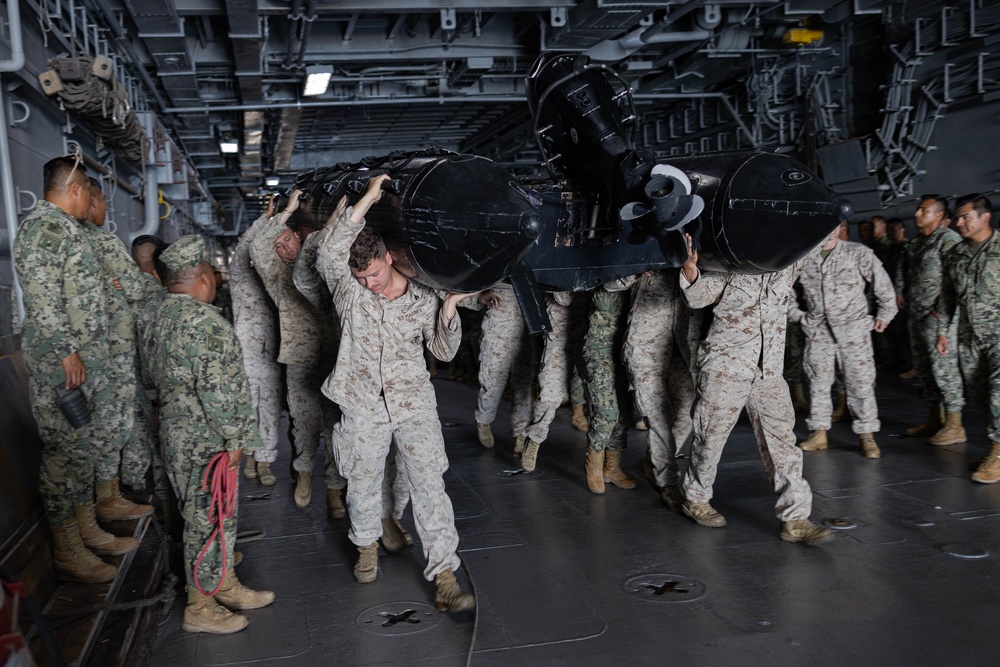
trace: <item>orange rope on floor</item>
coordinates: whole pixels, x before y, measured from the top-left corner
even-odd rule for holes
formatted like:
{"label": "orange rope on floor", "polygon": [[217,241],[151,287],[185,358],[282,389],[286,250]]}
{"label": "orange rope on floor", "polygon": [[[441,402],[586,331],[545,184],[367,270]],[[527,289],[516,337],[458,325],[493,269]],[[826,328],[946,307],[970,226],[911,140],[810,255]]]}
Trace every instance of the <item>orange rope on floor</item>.
{"label": "orange rope on floor", "polygon": [[[203,475],[202,490],[211,490],[211,501],[209,507],[209,521],[216,525],[214,530],[195,563],[193,577],[197,589],[202,595],[213,596],[221,589],[227,569],[226,548],[223,524],[226,520],[234,518],[238,497],[238,468],[230,466],[229,452],[225,451],[216,455],[207,466]],[[206,592],[201,586],[198,574],[202,560],[210,549],[217,537],[222,553],[222,574],[215,588],[210,592]]]}

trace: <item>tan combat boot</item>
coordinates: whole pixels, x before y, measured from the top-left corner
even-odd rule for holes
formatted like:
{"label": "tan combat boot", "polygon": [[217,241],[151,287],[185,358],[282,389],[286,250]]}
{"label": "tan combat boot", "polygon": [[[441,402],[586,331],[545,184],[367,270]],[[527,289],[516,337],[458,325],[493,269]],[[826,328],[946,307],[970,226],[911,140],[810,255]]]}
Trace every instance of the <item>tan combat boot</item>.
{"label": "tan combat boot", "polygon": [[540,444],[529,438],[528,437],[521,459],[521,467],[527,472],[535,471]]}
{"label": "tan combat boot", "polygon": [[327,515],[329,519],[342,519],[346,517],[346,509],[343,498],[343,489],[330,489],[328,488],[326,492],[327,498]]}
{"label": "tan combat boot", "polygon": [[81,538],[85,547],[97,555],[121,555],[133,551],[138,548],[139,542],[135,537],[118,537],[101,529],[96,520],[96,511],[93,501],[88,501],[85,505],[76,507],[74,511],[77,521]]}
{"label": "tan combat boot", "polygon": [[605,450],[598,451],[588,448],[586,456],[585,467],[586,480],[589,490],[596,494],[605,494],[604,466]]}
{"label": "tan combat boot", "polygon": [[804,385],[801,383],[794,383],[790,385],[793,408],[797,411],[803,413],[808,413],[810,410],[810,401],[806,394]]}
{"label": "tan combat boot", "polygon": [[403,527],[399,521],[393,517],[382,517],[381,522],[383,531],[380,539],[383,547],[388,553],[396,553],[413,544],[413,538]]}
{"label": "tan combat boot", "polygon": [[262,485],[271,486],[276,483],[276,477],[270,468],[270,464],[267,462],[256,462],[256,473]]}
{"label": "tan combat boot", "polygon": [[513,452],[514,458],[520,458],[523,453],[527,436],[525,435],[519,435],[515,437],[515,442]]}
{"label": "tan combat boot", "polygon": [[822,429],[818,429],[811,432],[809,436],[798,445],[804,451],[810,451],[823,450],[828,448],[827,430]]}
{"label": "tan combat boot", "polygon": [[588,419],[585,413],[584,405],[572,405],[572,412],[571,425],[577,430],[585,432],[589,429],[589,424]]}
{"label": "tan combat boot", "polygon": [[371,583],[375,581],[377,577],[378,567],[378,546],[376,541],[365,547],[358,547],[359,557],[354,568],[354,576],[359,583]]}
{"label": "tan combat boot", "polygon": [[202,595],[194,587],[188,587],[188,603],[185,608],[182,625],[184,631],[193,633],[230,634],[240,631],[249,625],[249,619],[242,615],[236,614],[219,604],[212,596]]}
{"label": "tan combat boot", "polygon": [[96,513],[98,518],[103,521],[115,521],[139,519],[151,515],[154,507],[147,505],[140,505],[132,502],[122,497],[119,484],[119,478],[115,476],[112,480],[95,482],[96,506]]}
{"label": "tan combat boot", "polygon": [[1000,481],[1000,443],[993,442],[990,451],[981,463],[977,470],[971,476],[972,480],[980,483],[991,484]]}
{"label": "tan combat boot", "polygon": [[864,433],[859,435],[859,441],[861,446],[863,457],[871,459],[877,459],[881,457],[881,453],[872,433]]}
{"label": "tan combat boot", "polygon": [[243,467],[244,476],[248,479],[254,479],[258,477],[256,461],[252,455],[248,455],[244,457],[244,469]]}
{"label": "tan combat boot", "polygon": [[694,503],[687,500],[683,500],[681,506],[682,512],[698,524],[704,527],[715,528],[724,527],[727,523],[725,518],[707,503],[703,504]]}
{"label": "tan combat boot", "polygon": [[452,570],[446,570],[435,575],[436,600],[435,605],[438,610],[443,612],[447,611],[454,612],[469,610],[475,608],[475,599],[473,595],[462,591]]}
{"label": "tan combat boot", "polygon": [[806,519],[795,519],[781,523],[780,540],[791,543],[800,543],[808,545],[812,545],[824,543],[833,539],[833,531],[813,523]]}
{"label": "tan combat boot", "polygon": [[962,423],[962,412],[946,412],[943,427],[936,433],[927,439],[930,445],[942,446],[965,443],[967,440],[966,432]]}
{"label": "tan combat boot", "polygon": [[850,415],[847,409],[846,394],[839,392],[831,416],[831,422],[836,423],[849,420],[850,419]]}
{"label": "tan combat boot", "polygon": [[628,476],[620,467],[621,457],[621,451],[615,450],[606,450],[604,459],[603,474],[604,481],[623,489],[634,489],[636,486],[636,482]]}
{"label": "tan combat boot", "polygon": [[492,433],[490,424],[477,423],[477,433],[479,441],[486,448],[492,448],[495,443],[494,437]]}
{"label": "tan combat boot", "polygon": [[224,576],[222,585],[214,597],[216,601],[231,610],[245,610],[262,608],[271,604],[276,597],[272,591],[255,591],[242,584],[238,579],[233,569],[229,569]]}
{"label": "tan combat boot", "polygon": [[907,436],[914,437],[929,437],[934,435],[943,427],[942,414],[942,406],[936,403],[928,403],[929,416],[926,422],[918,426],[907,428],[905,432]]}
{"label": "tan combat boot", "polygon": [[101,560],[83,545],[78,522],[74,517],[51,527],[54,541],[54,566],[57,579],[88,584],[103,583],[113,580],[117,574],[117,568]]}
{"label": "tan combat boot", "polygon": [[636,421],[634,426],[638,430],[649,430],[648,422],[645,417],[642,417]]}
{"label": "tan combat boot", "polygon": [[313,489],[312,490],[313,474],[311,471],[299,471],[294,492],[294,502],[299,509],[304,509],[310,505]]}

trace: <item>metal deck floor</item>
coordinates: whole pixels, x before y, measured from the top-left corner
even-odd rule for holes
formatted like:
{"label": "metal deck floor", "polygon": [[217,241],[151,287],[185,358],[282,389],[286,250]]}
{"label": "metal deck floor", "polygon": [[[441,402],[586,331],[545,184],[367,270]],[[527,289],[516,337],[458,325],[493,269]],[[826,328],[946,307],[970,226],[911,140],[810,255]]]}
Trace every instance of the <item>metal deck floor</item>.
{"label": "metal deck floor", "polygon": [[[327,521],[320,479],[310,509],[298,511],[292,502],[286,445],[275,469],[280,481],[269,489],[247,480],[241,488],[240,530],[264,529],[267,538],[239,544],[246,558],[238,574],[247,585],[275,590],[278,599],[271,608],[247,612],[252,624],[243,632],[225,637],[186,634],[180,629],[181,599],[160,626],[152,649],[154,667],[201,665],[369,665],[380,664],[487,665],[666,665],[993,665],[1000,654],[1000,487],[970,482],[970,465],[989,449],[980,421],[966,411],[969,444],[938,448],[897,434],[925,416],[916,385],[893,378],[879,377],[882,460],[862,459],[848,423],[834,424],[829,451],[806,453],[806,476],[814,488],[814,520],[847,519],[834,542],[814,548],[782,543],[773,509],[775,498],[744,416],[723,453],[713,504],[730,522],[724,530],[705,529],[665,508],[644,481],[632,492],[609,487],[605,496],[589,494],[582,475],[586,436],[570,428],[568,408],[560,410],[533,474],[514,474],[508,414],[503,409],[494,425],[497,447],[485,451],[476,440],[473,412],[477,390],[467,385],[435,380],[451,467],[445,479],[456,511],[461,556],[478,598],[478,612],[447,616],[433,610],[433,586],[421,579],[422,556],[418,545],[398,556],[380,555],[380,577],[373,585],[358,585],[351,576],[355,551],[347,539],[347,521]],[[632,430],[623,461],[628,470],[645,452],[645,433]],[[246,501],[246,496],[267,490],[271,499]]]}

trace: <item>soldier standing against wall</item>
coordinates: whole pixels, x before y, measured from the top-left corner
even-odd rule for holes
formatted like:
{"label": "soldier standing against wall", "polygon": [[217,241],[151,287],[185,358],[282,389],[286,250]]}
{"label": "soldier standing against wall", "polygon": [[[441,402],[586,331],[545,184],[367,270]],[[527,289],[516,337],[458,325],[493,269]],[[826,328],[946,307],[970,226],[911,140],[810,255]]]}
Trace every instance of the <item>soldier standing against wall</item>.
{"label": "soldier standing against wall", "polygon": [[683,296],[692,309],[714,305],[714,318],[699,352],[697,394],[694,410],[694,434],[690,465],[682,478],[683,512],[700,525],[714,528],[726,526],[725,518],[709,504],[722,450],[742,410],[746,408],[758,442],[767,473],[779,496],[775,511],[782,524],[780,537],[783,541],[816,544],[832,540],[832,532],[809,521],[812,503],[811,488],[802,475],[802,451],[796,446],[793,430],[795,418],[787,385],[781,374],[787,318],[787,300],[800,264],[773,273],[758,275],[700,272],[697,265],[698,255],[688,236],[689,256],[682,267],[679,280]]}
{"label": "soldier standing against wall", "polygon": [[[991,227],[990,201],[982,195],[972,194],[959,199],[956,210],[956,228],[965,241],[955,245],[944,257],[944,280],[938,305],[939,327],[936,349],[941,356],[958,356],[963,378],[974,406],[984,420],[992,447],[972,476],[973,481],[990,484],[1000,481],[1000,289],[1000,236]],[[957,321],[957,341],[948,333],[954,330],[953,321]]]}
{"label": "soldier standing against wall", "polygon": [[448,466],[434,392],[423,356],[424,347],[442,361],[451,360],[461,340],[461,327],[455,304],[467,295],[449,294],[442,302],[432,290],[413,282],[396,270],[380,236],[364,228],[366,212],[381,198],[381,184],[390,177],[384,174],[370,178],[366,192],[353,208],[343,198],[327,224],[332,228],[318,250],[317,267],[329,286],[342,331],[336,368],[324,385],[323,392],[340,406],[343,417],[334,430],[334,452],[339,466],[348,480],[347,497],[351,526],[349,537],[360,553],[353,572],[359,584],[376,581],[378,568],[377,540],[381,533],[383,475],[391,441],[395,439],[411,490],[414,517],[426,560],[425,578],[435,582],[437,608],[442,611],[461,611],[475,607],[474,597],[461,591],[453,572],[461,564],[457,552],[458,539],[452,505],[444,487],[443,474]]}
{"label": "soldier standing against wall", "polygon": [[[873,434],[880,429],[875,392],[876,373],[871,332],[882,333],[897,311],[895,293],[891,280],[872,250],[860,244],[839,240],[835,231],[827,239],[820,254],[805,260],[798,275],[806,304],[806,311],[800,310],[793,291],[789,293],[789,319],[801,323],[805,336],[804,366],[811,387],[811,408],[807,424],[812,434],[799,445],[805,451],[826,449],[833,407],[830,398],[838,358],[842,364],[848,407],[854,418],[852,429],[859,437],[863,455],[867,458],[879,458],[881,454]],[[873,323],[866,293],[866,284],[872,285],[878,308]]]}
{"label": "soldier standing against wall", "polygon": [[[245,628],[249,619],[230,610],[254,609],[269,605],[275,598],[271,591],[254,591],[241,584],[233,571],[236,513],[222,524],[223,539],[207,546],[216,525],[210,520],[211,490],[202,489],[207,467],[219,453],[228,452],[228,467],[236,469],[245,451],[252,451],[259,443],[241,351],[232,327],[211,304],[215,296],[215,279],[201,236],[183,236],[162,252],[161,259],[169,272],[165,279],[169,293],[164,296],[156,315],[157,326],[151,330],[152,373],[160,398],[160,432],[166,466],[184,518],[184,563],[188,599],[183,621],[184,631],[228,634]],[[222,582],[214,596],[202,592]]]}
{"label": "soldier standing against wall", "polygon": [[[964,406],[963,388],[956,355],[937,355],[934,350],[939,330],[939,321],[936,307],[942,284],[942,256],[962,239],[956,232],[943,226],[947,208],[947,200],[935,195],[927,195],[922,197],[915,215],[916,226],[920,235],[909,242],[906,261],[901,268],[905,275],[897,275],[897,293],[899,285],[905,285],[905,294],[897,300],[907,309],[914,368],[921,382],[929,414],[927,423],[907,429],[906,434],[913,437],[927,437],[930,444],[941,445],[964,443],[966,439],[961,412]],[[952,331],[942,332],[950,339],[955,340],[955,320]]]}

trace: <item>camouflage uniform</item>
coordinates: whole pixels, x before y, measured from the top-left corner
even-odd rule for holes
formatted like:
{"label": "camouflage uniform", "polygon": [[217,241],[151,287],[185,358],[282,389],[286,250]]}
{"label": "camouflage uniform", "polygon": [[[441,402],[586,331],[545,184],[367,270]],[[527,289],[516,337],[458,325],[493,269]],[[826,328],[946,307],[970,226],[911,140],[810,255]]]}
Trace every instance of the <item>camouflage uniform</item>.
{"label": "camouflage uniform", "polygon": [[499,294],[501,303],[497,306],[488,308],[482,322],[482,337],[480,346],[479,373],[480,388],[475,415],[476,422],[480,424],[490,424],[494,421],[505,388],[509,378],[511,390],[511,410],[512,432],[514,436],[525,435],[531,415],[531,388],[534,366],[529,360],[532,356],[522,313],[511,286],[500,284],[492,289]]}
{"label": "camouflage uniform", "polygon": [[[905,287],[905,303],[907,310],[913,364],[922,384],[924,398],[928,403],[942,403],[948,412],[961,412],[964,405],[962,382],[955,355],[938,355],[934,349],[939,329],[938,319],[933,313],[940,293],[942,280],[942,256],[962,239],[956,232],[942,226],[927,236],[918,236],[907,243],[906,259],[901,263],[896,276],[897,293],[902,293]],[[950,340],[956,340],[956,320],[947,334]]]}
{"label": "camouflage uniform", "polygon": [[[948,356],[953,357],[957,351],[962,374],[969,392],[970,400],[985,422],[990,440],[995,443],[1000,441],[1000,289],[1000,234],[995,230],[978,250],[966,241],[955,245],[944,257],[944,279],[938,304],[939,320],[939,335],[948,336],[950,348]],[[957,338],[949,334],[957,329]]]}
{"label": "camouflage uniform", "polygon": [[[874,320],[890,322],[897,312],[894,289],[891,280],[872,250],[859,243],[839,241],[826,257],[816,255],[803,265],[797,280],[802,287],[807,310],[801,310],[792,292],[789,296],[789,319],[800,323],[805,334],[805,371],[810,381],[811,407],[807,425],[811,431],[830,429],[833,406],[829,397],[838,358],[843,370],[848,406],[854,418],[851,429],[857,434],[877,432],[880,428],[875,392],[876,371],[873,354],[872,333]],[[868,284],[872,285],[878,309],[873,321],[865,288]]]}
{"label": "camouflage uniform", "polygon": [[[111,358],[109,346],[106,295],[97,255],[80,223],[55,205],[43,199],[21,224],[14,240],[14,261],[24,294],[25,317],[22,329],[22,348],[29,379],[29,398],[43,446],[39,485],[49,522],[54,525],[74,516],[74,509],[93,499],[95,452],[105,450],[110,427],[117,417],[106,370]],[[81,388],[89,401],[91,424],[74,430],[56,405],[55,387],[65,385],[66,377],[60,360],[77,352],[86,368],[86,380]]]}
{"label": "camouflage uniform", "polygon": [[452,505],[444,487],[443,474],[448,466],[434,392],[423,355],[424,346],[443,362],[452,359],[461,339],[460,317],[447,321],[442,318],[439,298],[432,290],[411,281],[405,294],[391,300],[365,289],[352,275],[348,263],[351,245],[364,224],[351,221],[351,207],[338,214],[331,232],[321,241],[316,266],[329,286],[342,329],[339,352],[335,369],[323,386],[323,393],[341,407],[342,417],[333,434],[334,453],[340,470],[348,480],[346,497],[351,525],[349,539],[361,548],[374,543],[381,535],[383,477],[391,442],[395,439],[403,469],[410,484],[414,518],[427,563],[424,574],[429,581],[437,574],[461,565],[457,553],[458,538]]}
{"label": "camouflage uniform", "polygon": [[569,373],[569,362],[566,348],[569,334],[570,304],[572,296],[568,291],[546,295],[547,310],[552,327],[552,331],[545,340],[541,363],[538,371],[539,395],[532,408],[531,420],[525,431],[525,435],[534,442],[541,443],[547,439],[549,428],[557,410],[566,398]]}
{"label": "camouflage uniform", "polygon": [[676,460],[677,446],[673,431],[676,420],[675,407],[683,410],[683,406],[674,406],[676,393],[692,386],[687,366],[681,355],[681,348],[687,345],[688,325],[688,309],[680,296],[676,269],[643,273],[632,288],[632,301],[624,347],[624,355],[635,394],[636,407],[647,420],[649,453],[658,485],[662,487],[677,485],[678,471]]}
{"label": "camouflage uniform", "polygon": [[588,324],[588,313],[590,298],[590,294],[577,292],[572,294],[572,299],[569,309],[570,313],[568,325],[567,349],[567,355],[571,370],[571,376],[569,380],[569,394],[571,405],[586,405],[586,397],[582,377],[585,368],[585,364],[582,357],[582,350]]}
{"label": "camouflage uniform", "polygon": [[707,504],[710,500],[722,450],[742,410],[746,408],[760,448],[768,476],[779,495],[775,513],[783,521],[808,518],[811,511],[811,489],[802,476],[802,452],[797,446],[793,429],[795,418],[786,382],[782,377],[788,293],[799,269],[797,264],[778,272],[756,275],[702,272],[693,284],[688,282],[682,270],[679,278],[682,294],[692,309],[714,305],[714,318],[699,351],[697,393],[694,409],[694,435],[690,464],[682,479],[683,496],[693,504]]}
{"label": "camouflage uniform", "polygon": [[[327,311],[317,310],[295,286],[293,276],[294,265],[281,259],[272,245],[275,239],[285,228],[286,215],[282,214],[271,218],[259,231],[250,246],[250,256],[265,288],[277,307],[280,343],[277,361],[285,366],[287,402],[292,427],[291,438],[295,453],[292,464],[298,472],[313,472],[314,458],[319,447],[321,435],[325,435],[328,445],[330,441],[329,433],[337,419],[336,406],[324,398],[320,391],[323,381],[332,370],[336,347],[335,331]],[[334,463],[328,447],[326,463],[326,486],[330,489],[342,489],[347,484]]]}
{"label": "camouflage uniform", "polygon": [[276,460],[279,437],[278,428],[284,392],[281,366],[277,362],[279,340],[278,336],[276,308],[253,268],[250,256],[250,244],[267,221],[267,216],[261,216],[244,234],[234,251],[230,264],[230,288],[233,301],[233,320],[235,332],[243,351],[245,368],[251,390],[252,404],[262,445],[253,455],[256,461],[272,463]]}
{"label": "camouflage uniform", "polygon": [[621,321],[626,305],[625,291],[613,291],[600,287],[592,292],[592,308],[583,348],[583,355],[586,366],[584,384],[590,408],[590,427],[587,434],[588,448],[594,451],[621,451],[626,447],[628,425],[625,416],[620,408],[627,399],[627,383],[621,358]]}

